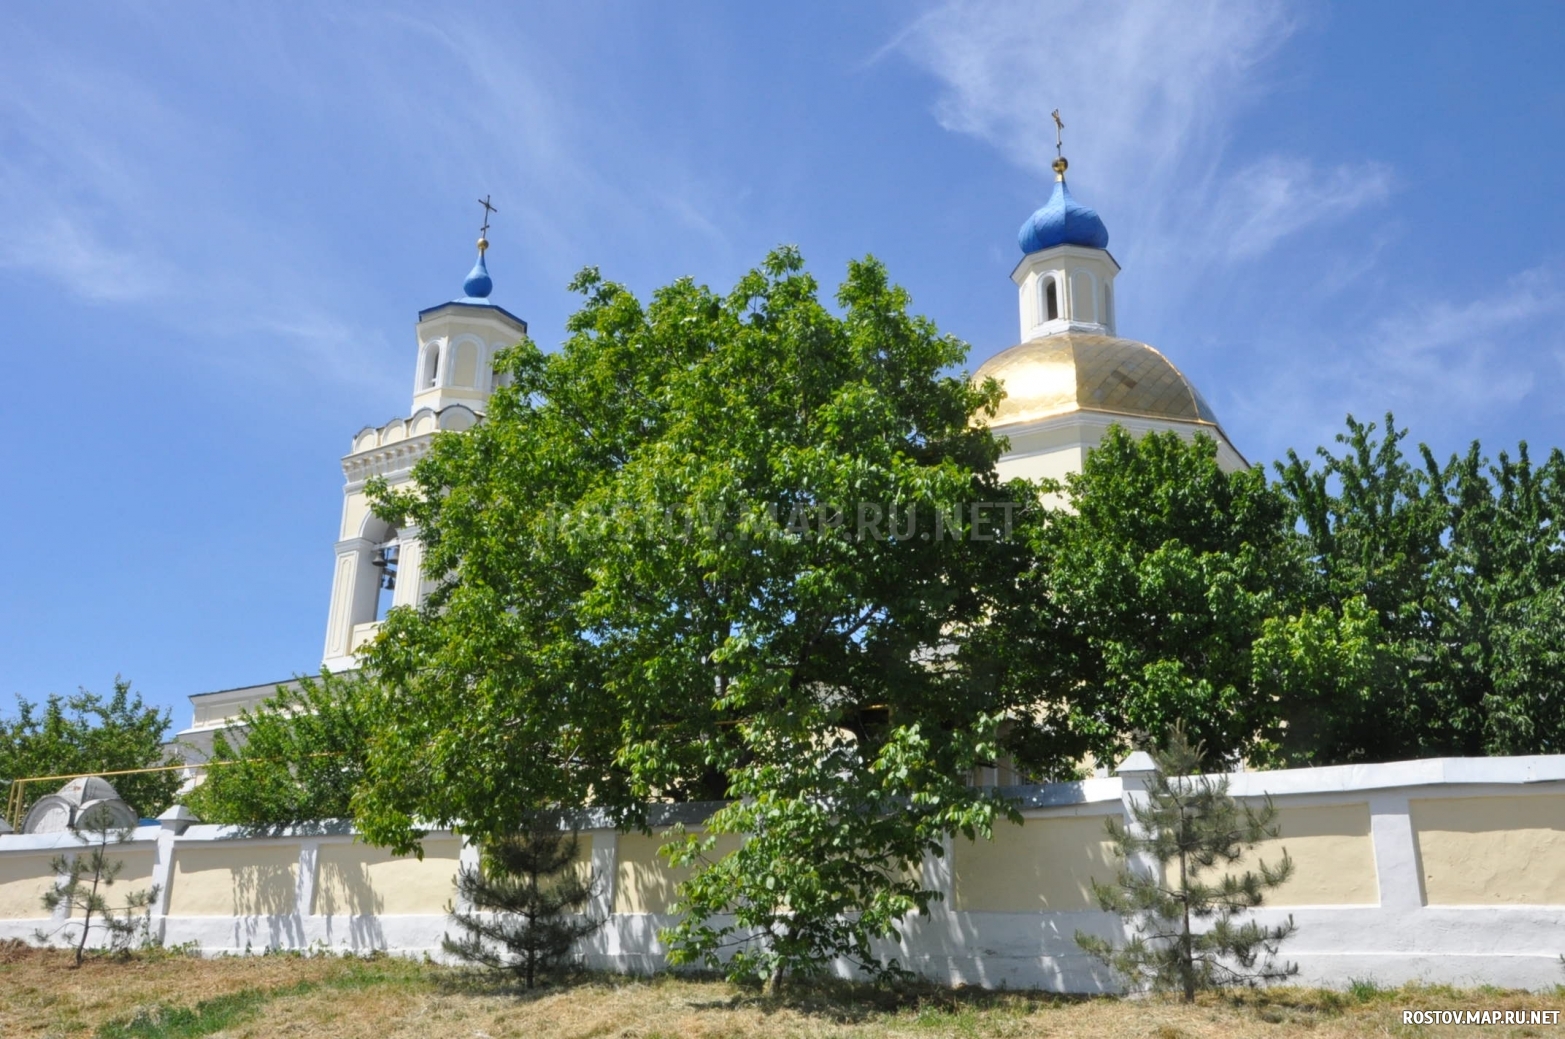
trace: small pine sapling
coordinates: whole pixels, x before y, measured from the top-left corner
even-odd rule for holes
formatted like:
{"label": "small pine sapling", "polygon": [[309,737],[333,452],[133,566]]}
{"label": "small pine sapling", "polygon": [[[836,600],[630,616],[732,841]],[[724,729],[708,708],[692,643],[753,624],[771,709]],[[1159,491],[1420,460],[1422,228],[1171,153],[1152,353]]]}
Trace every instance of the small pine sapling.
{"label": "small pine sapling", "polygon": [[[78,823],[75,835],[86,849],[73,857],[62,855],[55,857],[51,865],[53,873],[65,881],[42,895],[42,906],[52,913],[64,906],[68,917],[80,912],[80,920],[71,919],[52,932],[41,929],[35,935],[42,944],[61,934],[76,945],[73,969],[81,966],[91,930],[95,925],[107,933],[109,950],[119,952],[128,950],[135,939],[148,934],[151,908],[159,893],[159,886],[129,893],[120,907],[111,906],[106,889],[114,885],[124,866],[124,861],[111,859],[109,847],[129,839],[131,829],[116,826],[112,815],[107,809],[90,809]],[[70,930],[79,924],[79,935]]]}
{"label": "small pine sapling", "polygon": [[603,922],[583,913],[596,891],[596,876],[583,877],[573,868],[578,856],[579,837],[542,824],[485,845],[478,868],[462,867],[457,876],[458,895],[467,908],[450,912],[454,921],[466,934],[454,941],[448,934],[441,943],[446,952],[463,960],[519,975],[531,990],[540,977],[564,963],[576,941],[595,932]]}
{"label": "small pine sapling", "polygon": [[1262,806],[1239,805],[1229,794],[1227,776],[1201,775],[1202,746],[1192,746],[1180,727],[1172,729],[1165,749],[1151,754],[1156,765],[1145,801],[1131,805],[1132,826],[1111,818],[1107,829],[1124,863],[1113,885],[1093,884],[1100,906],[1133,924],[1135,933],[1123,946],[1077,931],[1079,946],[1123,976],[1130,985],[1182,991],[1185,1002],[1193,1001],[1198,990],[1284,979],[1298,972],[1297,964],[1273,962],[1281,943],[1296,930],[1292,918],[1275,927],[1264,927],[1252,919],[1236,924],[1235,917],[1261,905],[1267,892],[1287,881],[1295,866],[1285,850],[1275,866],[1257,861],[1255,870],[1236,874],[1229,868],[1261,841],[1278,837],[1277,810],[1268,798]]}

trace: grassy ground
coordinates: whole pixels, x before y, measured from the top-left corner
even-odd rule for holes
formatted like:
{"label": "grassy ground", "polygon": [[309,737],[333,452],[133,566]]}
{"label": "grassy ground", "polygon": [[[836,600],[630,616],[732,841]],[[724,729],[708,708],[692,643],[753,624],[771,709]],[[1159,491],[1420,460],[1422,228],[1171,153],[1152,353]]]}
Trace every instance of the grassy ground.
{"label": "grassy ground", "polygon": [[1286,988],[1203,999],[1192,1007],[1165,999],[1071,999],[1034,994],[925,989],[894,992],[858,986],[819,986],[772,999],[723,982],[659,978],[643,980],[599,976],[527,993],[485,976],[392,959],[274,956],[204,960],[170,954],[142,955],[128,961],[91,959],[77,972],[63,953],[0,946],[0,1036],[122,1039],[307,1036],[311,1037],[527,1039],[744,1039],[762,1036],[871,1039],[899,1037],[1133,1037],[1190,1039],[1285,1036],[1539,1036],[1565,1033],[1565,1026],[1403,1026],[1403,1009],[1565,1009],[1565,992],[1546,995],[1417,987],[1386,991],[1363,985],[1348,994]]}

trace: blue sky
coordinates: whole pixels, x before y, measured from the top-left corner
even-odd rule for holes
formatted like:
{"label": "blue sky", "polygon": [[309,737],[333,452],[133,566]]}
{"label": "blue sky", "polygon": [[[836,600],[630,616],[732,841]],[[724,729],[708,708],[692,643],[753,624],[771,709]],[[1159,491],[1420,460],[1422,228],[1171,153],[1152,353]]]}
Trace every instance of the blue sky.
{"label": "blue sky", "polygon": [[1565,5],[1420,3],[863,3],[841,4],[346,5],[6,5],[0,20],[0,297],[9,344],[0,419],[0,699],[108,687],[118,671],[187,725],[186,694],[283,678],[319,663],[340,500],[340,459],[354,431],[408,411],[417,310],[460,294],[484,193],[500,207],[490,237],[495,297],[552,347],[575,303],[564,285],[586,263],[643,293],[685,274],[724,288],[778,243],[796,243],[829,287],[852,256],[879,255],[922,312],[972,344],[971,366],[1015,342],[1015,229],[1048,194],[1052,108],[1063,109],[1073,193],[1103,214],[1117,259],[1119,333],[1158,345],[1202,387],[1235,443],[1255,462],[1331,441],[1347,412],[1377,418],[1389,409],[1437,449],[1565,446],[1565,205],[1558,191],[1565,159]]}

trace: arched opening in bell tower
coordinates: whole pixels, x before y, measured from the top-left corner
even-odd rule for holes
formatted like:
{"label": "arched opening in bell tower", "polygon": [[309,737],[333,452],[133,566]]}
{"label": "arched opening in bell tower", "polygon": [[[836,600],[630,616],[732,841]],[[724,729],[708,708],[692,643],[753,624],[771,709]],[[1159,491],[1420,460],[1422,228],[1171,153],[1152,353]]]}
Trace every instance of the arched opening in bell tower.
{"label": "arched opening in bell tower", "polygon": [[389,528],[383,540],[371,549],[370,564],[378,573],[374,616],[372,620],[376,622],[383,620],[394,602],[400,553],[399,532],[394,528]]}

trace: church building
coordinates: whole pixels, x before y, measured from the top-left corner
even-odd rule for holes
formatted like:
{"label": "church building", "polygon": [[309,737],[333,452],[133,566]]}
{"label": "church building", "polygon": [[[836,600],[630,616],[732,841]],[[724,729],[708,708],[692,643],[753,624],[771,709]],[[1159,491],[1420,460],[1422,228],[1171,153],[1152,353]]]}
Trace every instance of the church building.
{"label": "church building", "polygon": [[[1066,183],[1067,160],[1060,156],[1053,165],[1056,177],[1049,200],[1023,223],[1017,238],[1023,256],[1010,276],[1017,289],[1020,343],[991,356],[973,375],[978,380],[993,376],[1007,392],[990,424],[1010,445],[998,463],[1002,477],[1059,478],[1077,470],[1111,425],[1117,424],[1135,435],[1172,430],[1188,437],[1202,432],[1216,440],[1219,464],[1232,471],[1247,465],[1197,388],[1157,348],[1117,336],[1114,281],[1121,268],[1108,249],[1109,232],[1096,211],[1075,201]],[[488,398],[497,385],[494,356],[527,334],[526,322],[490,300],[494,285],[486,265],[487,220],[477,244],[478,256],[459,297],[418,312],[415,327],[410,415],[356,432],[342,464],[345,481],[321,667],[338,673],[355,668],[355,652],[373,637],[388,608],[419,603],[432,586],[422,571],[417,529],[394,527],[372,514],[364,488],[377,475],[393,487],[406,482],[438,431],[464,431],[482,420]],[[278,682],[192,695],[193,719],[176,737],[199,753],[209,752],[213,733],[272,696]]]}

